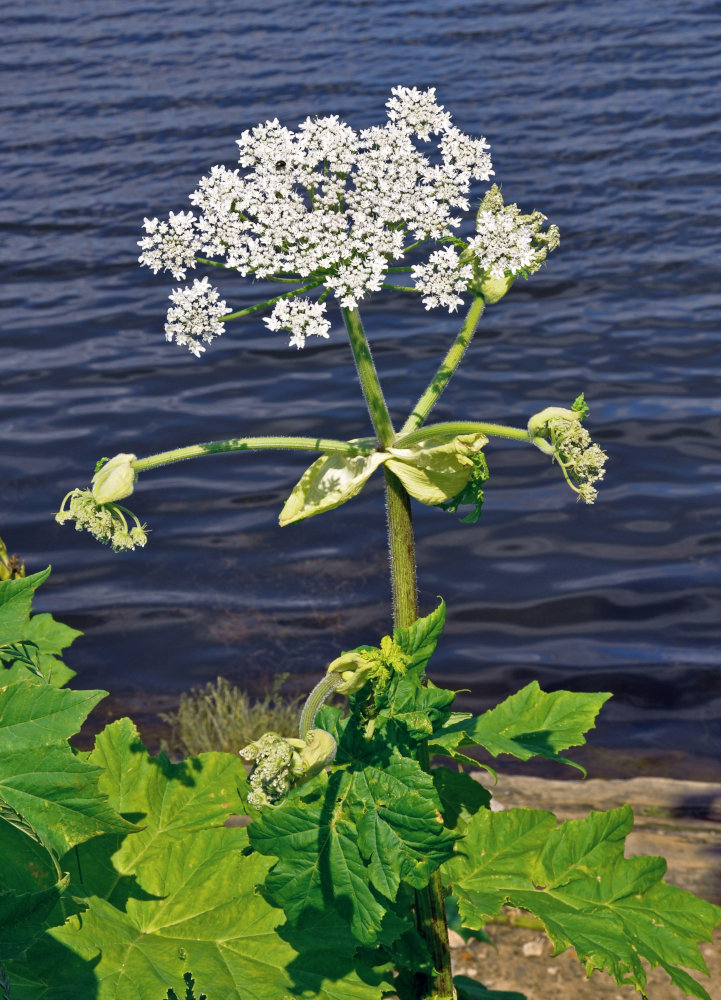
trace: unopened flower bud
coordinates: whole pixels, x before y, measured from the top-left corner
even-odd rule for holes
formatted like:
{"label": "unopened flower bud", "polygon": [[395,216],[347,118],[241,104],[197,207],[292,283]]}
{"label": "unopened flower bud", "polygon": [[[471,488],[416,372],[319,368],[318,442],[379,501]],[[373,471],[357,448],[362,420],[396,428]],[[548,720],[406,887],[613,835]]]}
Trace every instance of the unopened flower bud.
{"label": "unopened flower bud", "polygon": [[137,474],[131,463],[136,460],[136,455],[122,453],[113,457],[100,468],[92,478],[92,494],[97,503],[103,504],[116,502],[132,494]]}
{"label": "unopened flower bud", "polygon": [[327,669],[327,674],[340,674],[342,681],[335,689],[338,694],[349,695],[355,693],[361,689],[367,681],[373,665],[362,657],[358,652],[354,651],[342,655],[330,663]]}
{"label": "unopened flower bud", "polygon": [[303,778],[309,778],[317,774],[334,760],[337,752],[337,745],[333,735],[322,729],[313,729],[308,732],[308,742],[306,747],[300,751],[300,758],[304,767]]}

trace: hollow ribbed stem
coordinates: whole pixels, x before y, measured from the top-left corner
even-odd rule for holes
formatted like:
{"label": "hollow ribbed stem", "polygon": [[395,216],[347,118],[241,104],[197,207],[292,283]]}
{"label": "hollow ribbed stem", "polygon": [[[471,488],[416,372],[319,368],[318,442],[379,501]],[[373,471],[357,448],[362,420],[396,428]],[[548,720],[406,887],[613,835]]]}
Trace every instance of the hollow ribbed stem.
{"label": "hollow ribbed stem", "polygon": [[367,438],[354,443],[332,439],[301,437],[268,436],[260,437],[235,438],[183,447],[134,460],[131,464],[137,473],[175,462],[204,455],[233,451],[270,449],[319,451],[325,453],[336,453],[352,455],[361,454],[369,454],[374,450],[376,443],[375,439]]}
{"label": "hollow ribbed stem", "polygon": [[304,703],[299,722],[299,735],[301,739],[307,740],[309,732],[314,728],[315,719],[318,712],[327,699],[342,682],[342,676],[337,673],[326,674],[312,690]]}
{"label": "hollow ribbed stem", "polygon": [[[390,470],[385,469],[390,560],[394,615],[394,624],[398,627],[408,627],[418,618],[418,609],[415,550],[410,498],[403,484]],[[415,891],[415,917],[417,930],[426,943],[432,955],[434,968],[438,973],[434,976],[418,975],[417,994],[420,1000],[452,1000],[454,993],[443,889],[440,874],[436,870],[425,888]],[[429,756],[426,744],[421,744],[417,759],[424,770],[429,770]]]}
{"label": "hollow ribbed stem", "polygon": [[400,435],[409,434],[423,424],[458,366],[473,336],[484,309],[484,299],[477,295],[473,300],[462,326],[453,344],[427,388],[418,400],[401,430]]}
{"label": "hollow ribbed stem", "polygon": [[413,432],[405,435],[400,434],[394,443],[394,447],[401,448],[408,446],[418,441],[467,433],[482,433],[487,435],[528,442],[530,438],[527,428],[516,428],[504,425],[480,422],[456,421],[425,425]]}
{"label": "hollow ribbed stem", "polygon": [[380,385],[370,350],[357,309],[342,308],[343,314],[362,389],[373,425],[382,448],[389,446],[393,441],[395,434],[386,403]]}

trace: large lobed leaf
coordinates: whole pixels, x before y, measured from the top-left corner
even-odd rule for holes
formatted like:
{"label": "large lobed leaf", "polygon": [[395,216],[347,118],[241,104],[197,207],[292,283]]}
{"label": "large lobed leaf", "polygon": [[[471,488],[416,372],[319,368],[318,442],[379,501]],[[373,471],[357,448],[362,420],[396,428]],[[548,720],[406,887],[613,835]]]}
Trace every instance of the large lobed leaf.
{"label": "large lobed leaf", "polygon": [[[48,578],[50,568],[26,578],[0,582],[0,665],[3,669],[0,673],[0,683],[7,684],[19,680],[26,680],[42,684],[44,680],[59,688],[74,676],[74,672],[58,659],[58,655],[73,642],[80,632],[54,620],[50,614],[30,615],[34,591]],[[31,671],[21,656],[23,652],[33,658],[34,668],[40,671],[42,678]]]}
{"label": "large lobed leaf", "polygon": [[[108,692],[100,690],[79,691],[67,690],[36,684],[27,679],[0,687],[0,756],[7,753],[45,746],[68,738],[78,732],[87,715]],[[0,679],[5,679],[0,673]]]}
{"label": "large lobed leaf", "polygon": [[542,920],[557,952],[573,946],[589,974],[594,969],[606,969],[621,984],[632,984],[645,996],[646,973],[641,958],[664,969],[675,984],[687,994],[709,1000],[709,993],[684,970],[708,971],[696,942],[710,939],[713,928],[721,921],[721,909],[662,881],[667,866],[663,859],[654,857],[624,858],[624,844],[634,820],[629,806],[603,813],[593,811],[586,819],[567,821],[557,827],[554,814],[539,810],[515,809],[497,813],[482,809],[469,822],[465,838],[457,844],[457,856],[445,866],[445,875],[451,880],[464,925],[477,929],[507,904],[529,910]]}
{"label": "large lobed leaf", "polygon": [[412,759],[396,757],[382,769],[369,763],[354,770],[319,776],[310,791],[297,793],[277,808],[263,811],[249,828],[251,842],[256,851],[279,858],[263,887],[270,901],[283,908],[292,924],[299,927],[310,914],[332,907],[360,942],[371,946],[388,933],[387,915],[402,881],[415,888],[426,886],[433,871],[451,856],[455,835],[443,827],[439,799],[431,777]]}
{"label": "large lobed leaf", "polygon": [[130,720],[120,720],[100,734],[89,762],[104,767],[101,783],[111,805],[144,827],[130,835],[97,837],[66,858],[76,888],[84,894],[88,910],[47,935],[30,953],[28,964],[11,966],[13,995],[22,1000],[70,1000],[65,979],[70,976],[98,1000],[145,1000],[166,996],[169,988],[184,996],[183,973],[191,970],[200,991],[228,1000],[280,1000],[284,997],[329,1000],[379,1000],[381,979],[366,968],[363,981],[357,973],[353,941],[322,914],[297,933],[282,926],[284,916],[260,896],[255,887],[265,879],[271,863],[255,853],[249,856],[246,830],[222,826],[238,800],[237,786],[245,787],[245,773],[239,758],[223,753],[205,754],[177,765],[147,755]]}
{"label": "large lobed leaf", "polygon": [[494,756],[507,753],[523,761],[538,756],[578,766],[560,754],[562,750],[585,744],[584,734],[595,726],[595,719],[603,704],[612,696],[608,693],[591,694],[565,691],[543,692],[534,680],[521,690],[481,716],[464,719],[449,724],[433,734],[430,744],[430,752],[463,759],[465,755],[456,753],[460,747],[481,746]]}
{"label": "large lobed leaf", "polygon": [[112,809],[97,786],[101,769],[75,754],[67,742],[67,737],[77,732],[88,713],[106,693],[101,691],[78,692],[62,690],[23,679],[0,689],[0,808],[4,805],[15,811],[36,833],[39,839],[59,857],[77,844],[101,834],[128,832],[132,827]]}
{"label": "large lobed leaf", "polygon": [[69,878],[61,873],[53,856],[18,815],[5,807],[0,810],[0,962],[20,955],[42,933],[53,910],[67,886]]}

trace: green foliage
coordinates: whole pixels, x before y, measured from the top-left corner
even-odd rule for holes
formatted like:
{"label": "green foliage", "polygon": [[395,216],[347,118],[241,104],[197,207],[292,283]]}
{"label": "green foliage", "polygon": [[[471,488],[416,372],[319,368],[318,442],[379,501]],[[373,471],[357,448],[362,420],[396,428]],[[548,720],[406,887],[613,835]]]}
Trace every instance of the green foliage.
{"label": "green foliage", "polygon": [[581,393],[574,401],[571,407],[571,409],[580,413],[582,420],[590,413],[590,408],[586,402],[584,393]]}
{"label": "green foliage", "polygon": [[[184,1000],[196,1000],[195,991],[194,993],[195,981],[191,973],[189,972],[185,972],[183,977],[186,987]],[[167,995],[166,1000],[178,1000],[178,996],[172,988],[169,988]],[[199,1000],[207,1000],[207,995],[203,993],[196,999]]]}
{"label": "green foliage", "polygon": [[161,718],[171,725],[171,734],[162,746],[169,755],[196,755],[204,751],[215,750],[233,753],[255,740],[268,730],[287,736],[296,736],[301,698],[288,699],[279,692],[288,676],[282,673],[274,681],[269,692],[260,699],[252,700],[248,694],[222,677],[190,692],[181,694],[177,712],[161,714]]}
{"label": "green foliage", "polygon": [[0,684],[7,684],[15,680],[28,679],[61,687],[76,674],[57,657],[82,633],[56,621],[48,614],[30,615],[33,593],[47,578],[50,572],[50,568],[29,577],[6,580],[0,583]]}
{"label": "green foliage", "polygon": [[[170,989],[182,995],[186,969],[226,1000],[252,995],[261,1000],[301,994],[331,1000],[325,984],[337,973],[343,975],[348,997],[358,1000],[378,999],[378,989],[361,981],[353,970],[353,947],[318,920],[317,934],[327,944],[314,947],[315,963],[294,947],[294,935],[284,933],[282,913],[267,903],[254,889],[266,876],[270,864],[258,854],[249,854],[246,830],[222,825],[237,802],[238,786],[246,788],[245,771],[238,757],[214,752],[176,764],[147,754],[130,720],[119,720],[100,734],[89,761],[103,768],[102,786],[111,804],[141,827],[138,832],[94,838],[62,860],[69,870],[75,892],[83,897],[87,910],[49,933],[51,939],[92,971],[98,1000],[161,996]],[[53,999],[64,996],[57,975],[57,951],[41,943],[31,951],[22,983],[24,997]]]}
{"label": "green foliage", "polygon": [[452,722],[432,735],[430,751],[463,760],[468,759],[457,752],[459,747],[480,746],[495,757],[501,754],[508,754],[525,761],[536,755],[584,769],[562,755],[558,752],[585,743],[584,734],[595,726],[595,719],[603,704],[612,696],[608,693],[590,694],[562,691],[544,693],[535,680],[493,709],[478,717],[470,717]]}
{"label": "green foliage", "polygon": [[688,995],[710,1000],[709,994],[683,968],[708,972],[696,942],[710,939],[714,927],[721,921],[721,909],[661,881],[667,867],[664,859],[651,857],[624,858],[624,842],[634,823],[630,806],[606,812],[593,812],[585,819],[567,821],[558,826],[555,815],[541,810],[515,809],[503,812],[479,811],[472,819],[463,839],[456,844],[456,856],[444,869],[445,877],[452,883],[464,925],[479,928],[507,903],[535,913],[543,922],[557,952],[573,946],[589,974],[593,969],[605,969],[621,984],[632,984],[645,996],[646,973],[641,959],[666,970],[673,983]]}
{"label": "green foliage", "polygon": [[[708,939],[721,910],[663,882],[665,863],[659,858],[624,858],[623,845],[632,821],[628,807],[559,825],[551,813],[533,810],[490,811],[490,793],[461,770],[427,766],[426,748],[463,761],[461,747],[476,746],[526,759],[535,754],[565,762],[562,751],[582,743],[607,695],[545,693],[533,683],[481,717],[453,712],[454,693],[427,682],[425,671],[444,626],[443,601],[433,613],[355,652],[372,667],[363,686],[349,697],[349,713],[326,706],[316,720],[338,743],[334,764],[293,789],[274,806],[247,810],[252,820],[247,830],[226,822],[246,802],[250,784],[238,753],[206,752],[176,763],[147,753],[131,720],[119,720],[101,732],[90,754],[75,754],[68,741],[104,692],[61,690],[29,672],[0,687],[0,961],[10,974],[2,989],[15,1000],[179,1000],[195,1000],[195,976],[211,1000],[378,1000],[392,990],[403,1000],[417,1000],[418,975],[433,975],[433,960],[413,918],[415,896],[440,871],[449,892],[450,915],[464,935],[482,936],[483,923],[507,903],[538,915],[558,950],[574,947],[589,971],[599,968],[644,992],[644,960],[661,967],[686,994],[710,1000],[687,970],[706,971],[696,941]],[[5,634],[21,644],[35,620],[29,617],[32,591],[47,574],[0,583]],[[459,1000],[519,1000],[519,994],[494,992],[464,977],[455,977]],[[46,615],[34,635],[56,649],[68,636]]]}

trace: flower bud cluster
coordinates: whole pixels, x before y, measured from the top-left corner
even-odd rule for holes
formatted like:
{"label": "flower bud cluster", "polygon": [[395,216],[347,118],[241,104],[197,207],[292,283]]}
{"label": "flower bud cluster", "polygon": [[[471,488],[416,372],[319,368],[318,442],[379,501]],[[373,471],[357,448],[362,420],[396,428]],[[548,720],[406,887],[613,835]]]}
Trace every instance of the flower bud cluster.
{"label": "flower bud cluster", "polygon": [[[56,517],[56,521],[61,524],[74,520],[77,531],[87,530],[98,540],[111,546],[114,551],[132,550],[136,547],[143,547],[147,540],[146,526],[141,524],[135,515],[124,507],[120,507],[116,502],[132,494],[137,476],[133,463],[136,459],[135,454],[121,453],[112,458],[100,460],[93,475],[91,489],[76,489],[67,494]],[[135,521],[134,527],[128,525],[128,517]]]}
{"label": "flower bud cluster", "polygon": [[476,219],[477,235],[471,238],[460,259],[473,264],[475,280],[471,287],[480,292],[488,302],[498,301],[510,287],[515,276],[519,273],[526,275],[534,273],[539,269],[549,253],[558,247],[560,241],[559,228],[552,224],[545,231],[541,228],[547,217],[537,211],[524,215],[516,204],[505,205],[499,186],[493,185],[483,198]]}
{"label": "flower bud cluster", "polygon": [[585,503],[593,503],[598,495],[594,484],[604,478],[607,456],[600,446],[592,442],[591,436],[581,423],[582,415],[577,409],[567,410],[557,407],[549,407],[532,417],[529,423],[529,435],[534,444],[547,454],[551,454],[559,463],[568,484]]}
{"label": "flower bud cluster", "polygon": [[311,777],[334,760],[336,752],[336,742],[330,734],[320,728],[309,731],[307,740],[282,737],[273,731],[266,733],[240,750],[240,756],[245,760],[255,762],[249,780],[251,790],[247,797],[248,804],[258,809],[279,801],[296,784]]}
{"label": "flower bud cluster", "polygon": [[[77,531],[86,530],[99,541],[110,546],[116,552],[134,549],[145,545],[147,540],[147,530],[132,513],[114,503],[99,503],[91,490],[75,489],[66,496],[60,510],[56,515],[56,521],[61,524],[73,520]],[[129,527],[126,515],[130,515],[136,522],[134,526]]]}

